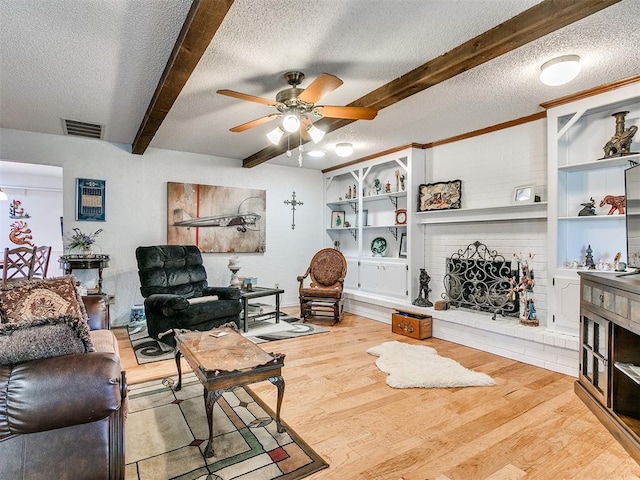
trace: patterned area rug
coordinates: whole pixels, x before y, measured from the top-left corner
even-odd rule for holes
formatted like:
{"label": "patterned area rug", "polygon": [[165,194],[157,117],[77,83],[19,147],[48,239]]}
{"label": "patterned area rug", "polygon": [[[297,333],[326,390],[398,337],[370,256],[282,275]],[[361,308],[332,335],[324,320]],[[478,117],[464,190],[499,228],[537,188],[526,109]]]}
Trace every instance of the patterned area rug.
{"label": "patterned area rug", "polygon": [[[280,318],[280,323],[276,324],[274,318],[267,320],[250,324],[248,333],[240,332],[255,343],[261,343],[327,332],[328,330],[310,323],[301,323],[297,318],[281,313]],[[139,364],[155,362],[174,358],[173,351],[163,351],[157,341],[149,337],[146,327],[143,323],[142,325],[128,327],[129,337]]]}
{"label": "patterned area rug", "polygon": [[183,375],[183,388],[178,393],[172,390],[174,379],[165,379],[129,386],[129,414],[126,426],[126,480],[159,479],[240,480],[266,480],[270,479],[297,480],[328,467],[327,463],[284,422],[286,432],[278,434],[273,412],[249,388],[237,387],[227,390],[214,405],[214,457],[206,459],[203,453],[208,440],[208,426],[202,396],[202,385],[193,373]]}

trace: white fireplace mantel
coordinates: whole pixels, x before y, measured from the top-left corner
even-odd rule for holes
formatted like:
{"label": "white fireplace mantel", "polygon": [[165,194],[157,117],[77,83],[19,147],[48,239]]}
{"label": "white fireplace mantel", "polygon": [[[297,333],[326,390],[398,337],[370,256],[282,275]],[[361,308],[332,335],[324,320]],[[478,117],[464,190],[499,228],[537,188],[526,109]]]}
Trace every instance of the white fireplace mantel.
{"label": "white fireplace mantel", "polygon": [[500,206],[477,208],[437,210],[415,213],[416,223],[423,224],[460,223],[475,222],[498,221],[505,221],[529,219],[547,219],[547,202],[535,202]]}

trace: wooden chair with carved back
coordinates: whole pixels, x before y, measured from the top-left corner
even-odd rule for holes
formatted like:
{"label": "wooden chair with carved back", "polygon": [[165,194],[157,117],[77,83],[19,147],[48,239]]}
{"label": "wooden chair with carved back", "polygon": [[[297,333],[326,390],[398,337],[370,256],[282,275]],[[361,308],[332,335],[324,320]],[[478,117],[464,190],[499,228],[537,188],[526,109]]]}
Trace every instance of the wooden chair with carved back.
{"label": "wooden chair with carved back", "polygon": [[[332,248],[326,248],[317,252],[313,257],[307,270],[303,276],[298,276],[301,318],[303,322],[312,319],[328,320],[332,325],[341,319],[343,298],[342,296],[344,280],[347,269],[346,259],[340,251]],[[308,276],[310,280],[310,285],[305,287],[304,282]]]}

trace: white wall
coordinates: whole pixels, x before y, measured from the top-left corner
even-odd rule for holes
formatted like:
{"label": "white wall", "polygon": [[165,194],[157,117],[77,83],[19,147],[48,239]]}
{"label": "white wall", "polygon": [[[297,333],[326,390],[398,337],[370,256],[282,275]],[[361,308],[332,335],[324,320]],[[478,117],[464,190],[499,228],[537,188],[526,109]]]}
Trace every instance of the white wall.
{"label": "white wall", "polygon": [[[427,157],[426,174],[429,183],[458,179],[462,180],[462,208],[477,208],[510,205],[516,185],[536,184],[536,193],[541,196],[542,201],[546,201],[547,163],[546,121],[543,119],[452,143],[434,147]],[[513,254],[535,254],[532,264],[536,281],[534,292],[538,319],[541,325],[546,325],[547,309],[547,285],[546,256],[547,230],[546,219],[533,220],[500,221],[424,225],[424,245],[425,267],[431,276],[432,300],[440,299],[444,290],[445,258],[477,240],[510,260]]]}
{"label": "white wall", "polygon": [[[63,170],[65,236],[69,236],[73,226],[85,231],[94,231],[99,228],[105,229],[96,240],[102,251],[111,255],[110,265],[104,272],[104,290],[116,297],[111,309],[113,325],[127,324],[131,306],[141,302],[134,249],[140,245],[166,244],[167,200],[167,181],[263,189],[267,191],[267,208],[266,253],[240,254],[242,268],[238,275],[258,277],[259,285],[271,286],[277,283],[285,290],[282,305],[297,305],[297,275],[303,274],[313,254],[322,247],[323,224],[317,220],[323,217],[322,175],[319,171],[266,164],[250,169],[242,169],[240,161],[218,157],[150,148],[144,155],[131,155],[129,145],[121,145],[95,140],[4,129],[0,129],[0,160],[62,166]],[[75,222],[75,178],[92,178],[106,180],[106,222]],[[231,254],[204,254],[210,285],[227,285],[231,275],[226,265]],[[291,199],[292,191],[305,204],[296,208],[296,229],[291,228],[291,207],[283,203]]]}
{"label": "white wall", "polygon": [[[49,264],[48,272],[50,276],[59,276],[62,272],[56,260],[63,251],[63,245],[60,221],[63,211],[62,169],[58,167],[44,166],[33,166],[11,162],[0,162],[0,186],[8,196],[7,201],[0,202],[0,252],[7,248],[14,248],[18,246],[27,246],[27,244],[18,245],[9,238],[11,227],[14,222],[23,221],[31,232],[31,242],[36,246],[47,245],[52,247],[52,260]],[[10,204],[14,201],[19,201],[25,213],[30,218],[14,219],[10,217]]]}

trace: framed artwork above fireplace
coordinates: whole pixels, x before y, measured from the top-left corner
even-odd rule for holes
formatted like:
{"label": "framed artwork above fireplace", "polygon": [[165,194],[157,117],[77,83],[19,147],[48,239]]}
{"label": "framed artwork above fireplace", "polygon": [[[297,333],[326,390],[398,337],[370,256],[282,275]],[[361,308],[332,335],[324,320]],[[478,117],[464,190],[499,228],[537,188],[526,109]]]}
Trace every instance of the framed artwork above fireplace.
{"label": "framed artwork above fireplace", "polygon": [[442,182],[427,184],[421,184],[418,188],[418,212],[422,212],[435,210],[456,209],[461,208],[461,193],[462,189],[461,180],[454,180],[452,181]]}

